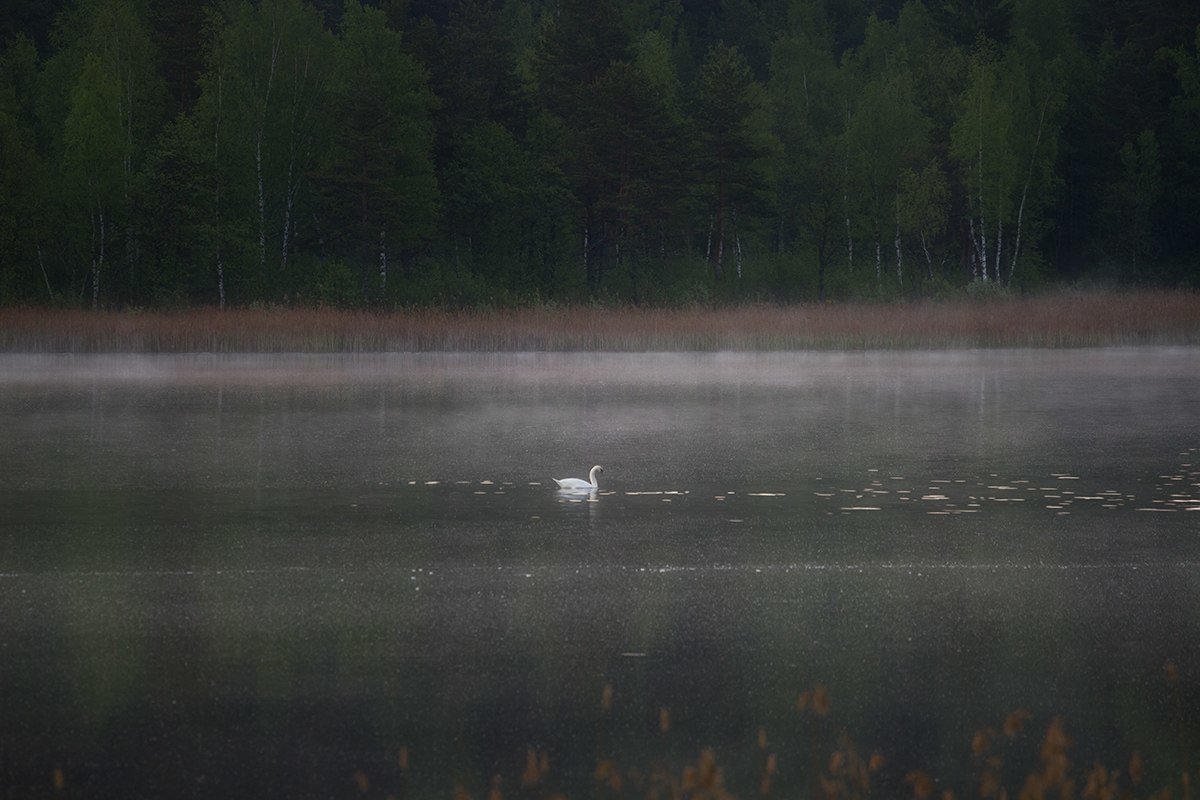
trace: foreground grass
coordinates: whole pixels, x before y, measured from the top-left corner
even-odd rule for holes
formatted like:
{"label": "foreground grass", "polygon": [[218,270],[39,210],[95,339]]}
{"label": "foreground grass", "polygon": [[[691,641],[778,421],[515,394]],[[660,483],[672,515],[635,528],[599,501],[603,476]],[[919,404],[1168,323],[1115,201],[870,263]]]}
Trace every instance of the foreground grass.
{"label": "foreground grass", "polygon": [[1131,293],[1062,293],[1029,298],[977,301],[782,306],[762,305],[725,308],[660,309],[555,307],[486,311],[413,310],[384,313],[327,309],[263,309],[101,312],[0,309],[0,352],[396,352],[419,351],[673,351],[1023,347],[1076,347],[1145,344],[1200,344],[1200,293],[1145,291]]}
{"label": "foreground grass", "polygon": [[[739,798],[823,798],[827,800],[867,800],[874,797],[920,800],[953,800],[976,797],[986,800],[1192,800],[1191,778],[1195,755],[1184,732],[1178,670],[1172,661],[1164,666],[1168,701],[1180,712],[1157,733],[1160,749],[1176,753],[1128,751],[1111,767],[1094,760],[1078,763],[1074,739],[1061,716],[1040,720],[1023,708],[977,730],[961,751],[964,764],[957,779],[945,780],[917,765],[894,764],[884,752],[859,748],[835,719],[828,690],[820,684],[799,694],[789,731],[759,728],[735,756],[706,747],[689,748],[674,739],[669,709],[659,709],[656,741],[644,743],[640,764],[623,764],[613,755],[613,687],[605,685],[596,730],[596,759],[589,796],[597,800],[735,800]],[[489,776],[459,776],[448,796],[458,800],[569,800],[563,776],[555,768],[553,748],[530,746],[523,757],[501,765]],[[390,765],[380,762],[354,770],[344,785],[358,790],[353,796],[377,796],[404,800],[415,795],[412,770],[420,771],[420,748],[401,747]],[[740,765],[732,769],[727,755]]]}
{"label": "foreground grass", "polygon": [[[799,798],[803,800],[969,800],[1193,800],[1192,779],[1198,765],[1195,728],[1179,668],[1169,660],[1164,665],[1162,692],[1152,690],[1142,699],[1160,715],[1150,727],[1123,733],[1109,754],[1116,762],[1102,764],[1059,716],[1044,716],[1019,708],[979,728],[953,750],[952,764],[936,759],[955,777],[939,776],[931,765],[898,761],[903,756],[857,745],[846,731],[829,689],[820,683],[797,694],[793,708],[770,729],[763,725],[720,752],[674,730],[672,710],[661,706],[655,714],[627,714],[615,707],[618,695],[612,683],[604,683],[594,718],[594,760],[564,768],[553,741],[535,736],[523,753],[512,750],[498,758],[471,759],[463,753],[447,762],[446,756],[422,741],[370,748],[337,772],[316,776],[305,794],[347,798],[406,800],[433,797],[449,800],[750,800],[754,798]],[[94,763],[49,763],[44,773],[54,796],[78,796],[77,787],[97,788]],[[581,742],[590,739],[588,730],[577,730]],[[625,737],[637,740],[632,749]]]}

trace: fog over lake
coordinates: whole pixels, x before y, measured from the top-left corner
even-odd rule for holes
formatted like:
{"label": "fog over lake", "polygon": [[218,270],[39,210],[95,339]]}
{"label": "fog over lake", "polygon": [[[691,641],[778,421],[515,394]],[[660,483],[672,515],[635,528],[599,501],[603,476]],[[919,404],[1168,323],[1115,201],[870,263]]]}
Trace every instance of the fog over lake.
{"label": "fog over lake", "polygon": [[[1153,755],[1146,768],[1156,787],[1178,775],[1177,753],[1197,745],[1200,662],[1200,348],[1124,348],[1083,350],[739,354],[465,354],[306,356],[0,356],[0,797],[46,793],[58,779],[84,797],[361,796],[362,778],[378,796],[449,796],[458,782],[480,797],[498,773],[515,796],[529,747],[548,754],[554,788],[588,797],[601,754],[632,770],[658,759],[680,766],[712,746],[734,792],[749,797],[758,788],[760,727],[779,754],[779,781],[807,797],[810,740],[820,737],[822,763],[844,730],[864,753],[881,752],[883,797],[900,791],[907,770],[926,769],[958,793],[972,784],[971,736],[1018,708],[1029,710],[1028,753],[1057,714],[1075,740],[1074,762],[1122,765],[1134,748]],[[597,493],[561,494],[552,478],[585,477],[594,463],[604,467]],[[796,698],[820,685],[829,692],[828,715],[798,712]]]}

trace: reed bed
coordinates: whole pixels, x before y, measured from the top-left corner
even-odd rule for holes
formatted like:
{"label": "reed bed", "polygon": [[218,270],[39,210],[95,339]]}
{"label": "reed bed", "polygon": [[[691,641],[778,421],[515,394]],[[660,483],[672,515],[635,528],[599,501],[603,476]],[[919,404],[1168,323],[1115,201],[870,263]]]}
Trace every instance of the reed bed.
{"label": "reed bed", "polygon": [[1058,293],[1034,297],[973,301],[855,304],[750,305],[724,308],[653,309],[586,307],[549,307],[462,311],[427,309],[385,312],[296,308],[196,309],[173,311],[0,310],[0,351],[47,353],[131,352],[136,353],[348,352],[687,351],[833,350],[1101,346],[1151,344],[1200,345],[1200,292],[1141,291],[1130,293]]}

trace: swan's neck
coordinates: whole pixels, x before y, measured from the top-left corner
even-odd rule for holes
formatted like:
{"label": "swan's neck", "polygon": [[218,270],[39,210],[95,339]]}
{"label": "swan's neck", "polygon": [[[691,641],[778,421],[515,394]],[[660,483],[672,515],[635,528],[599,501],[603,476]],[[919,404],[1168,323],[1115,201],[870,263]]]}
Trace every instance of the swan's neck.
{"label": "swan's neck", "polygon": [[589,473],[589,483],[593,486],[597,486],[597,473],[598,467],[593,466]]}

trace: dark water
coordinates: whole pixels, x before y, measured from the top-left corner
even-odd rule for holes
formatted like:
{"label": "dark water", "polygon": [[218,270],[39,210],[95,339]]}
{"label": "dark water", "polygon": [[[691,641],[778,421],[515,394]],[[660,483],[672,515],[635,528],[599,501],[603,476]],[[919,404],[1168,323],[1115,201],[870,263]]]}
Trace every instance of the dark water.
{"label": "dark water", "polygon": [[[1033,716],[1006,760],[1013,795],[1053,714],[1065,717],[1075,763],[1121,765],[1133,749],[1148,754],[1148,782],[1166,783],[1197,756],[1200,690],[1200,350],[1141,349],[883,354],[0,358],[0,798],[64,794],[91,797],[450,796],[456,782],[482,797],[493,774],[515,795],[530,746],[552,765],[541,787],[590,797],[598,756],[616,760],[634,797],[655,764],[677,771],[712,746],[735,793],[754,795],[766,752],[778,752],[779,785],[804,795],[843,733],[888,761],[874,778],[884,795],[899,793],[906,770],[924,768],[961,794],[972,787],[971,736],[1021,707]],[[585,475],[595,462],[606,468],[595,496],[560,496],[550,478]],[[828,689],[828,715],[798,712],[796,697],[820,684]]]}

